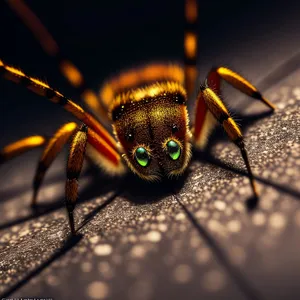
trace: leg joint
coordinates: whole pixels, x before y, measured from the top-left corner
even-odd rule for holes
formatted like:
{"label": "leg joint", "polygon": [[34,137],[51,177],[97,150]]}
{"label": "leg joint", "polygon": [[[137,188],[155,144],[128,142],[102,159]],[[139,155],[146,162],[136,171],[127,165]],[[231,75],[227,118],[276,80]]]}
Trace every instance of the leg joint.
{"label": "leg joint", "polygon": [[223,126],[227,134],[232,141],[236,143],[242,141],[242,134],[239,128],[232,118],[230,116],[228,119],[223,121]]}

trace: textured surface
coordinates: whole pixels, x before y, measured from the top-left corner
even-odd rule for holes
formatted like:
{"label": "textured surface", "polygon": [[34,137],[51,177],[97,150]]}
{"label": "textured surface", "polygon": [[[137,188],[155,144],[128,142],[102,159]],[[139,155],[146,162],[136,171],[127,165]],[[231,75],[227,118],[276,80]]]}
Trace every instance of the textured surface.
{"label": "textured surface", "polygon": [[[126,190],[123,186],[115,195],[115,188],[121,181],[102,178],[89,171],[84,174],[81,186],[81,201],[76,214],[80,224],[87,221],[80,230],[83,238],[66,243],[68,229],[64,210],[59,200],[52,206],[53,196],[62,197],[63,183],[59,183],[64,176],[59,171],[61,162],[56,163],[40,196],[43,206],[37,216],[28,209],[31,192],[27,184],[31,180],[23,177],[32,165],[25,163],[33,160],[34,153],[26,156],[26,161],[19,159],[1,167],[0,175],[3,180],[1,185],[0,288],[2,294],[15,287],[14,297],[29,296],[52,297],[56,299],[166,299],[185,299],[187,295],[191,299],[216,299],[225,298],[238,299],[255,298],[259,294],[268,299],[299,299],[300,293],[297,279],[300,275],[299,247],[300,207],[299,199],[300,191],[300,149],[299,130],[300,72],[297,71],[267,91],[265,95],[279,107],[277,113],[259,119],[244,128],[252,166],[258,180],[261,194],[260,208],[250,214],[245,208],[245,202],[251,195],[248,179],[239,173],[244,173],[243,163],[235,146],[222,139],[212,146],[212,156],[207,158],[209,162],[201,161],[201,154],[196,154],[186,177],[176,184],[180,187],[176,197],[172,196],[175,186],[161,189],[168,184],[154,187],[143,183],[134,178],[126,178]],[[252,104],[245,110],[244,115],[266,111],[263,106],[249,100]],[[106,190],[99,188],[99,179],[104,186]]]}

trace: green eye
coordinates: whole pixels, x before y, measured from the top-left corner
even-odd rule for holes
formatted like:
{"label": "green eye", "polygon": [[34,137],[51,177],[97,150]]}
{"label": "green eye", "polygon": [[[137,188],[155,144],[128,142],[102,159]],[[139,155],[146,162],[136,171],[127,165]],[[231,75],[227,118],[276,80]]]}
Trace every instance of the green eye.
{"label": "green eye", "polygon": [[176,160],[180,157],[181,151],[181,149],[178,143],[172,140],[170,140],[167,144],[167,149],[168,153],[172,160]]}
{"label": "green eye", "polygon": [[138,147],[135,152],[135,157],[137,161],[142,167],[146,167],[149,163],[150,159],[148,153],[145,148],[141,147]]}

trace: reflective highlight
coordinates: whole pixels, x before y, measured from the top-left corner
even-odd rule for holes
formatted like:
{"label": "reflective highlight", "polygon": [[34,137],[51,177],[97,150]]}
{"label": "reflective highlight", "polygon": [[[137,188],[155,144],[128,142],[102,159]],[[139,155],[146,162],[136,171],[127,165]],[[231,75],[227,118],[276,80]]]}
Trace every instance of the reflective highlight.
{"label": "reflective highlight", "polygon": [[176,160],[180,157],[181,153],[181,149],[178,143],[172,140],[171,140],[167,143],[166,147],[167,145],[167,150],[169,155],[172,160]]}
{"label": "reflective highlight", "polygon": [[145,167],[149,164],[150,158],[147,151],[144,147],[138,147],[135,152],[135,158],[136,160],[140,166]]}

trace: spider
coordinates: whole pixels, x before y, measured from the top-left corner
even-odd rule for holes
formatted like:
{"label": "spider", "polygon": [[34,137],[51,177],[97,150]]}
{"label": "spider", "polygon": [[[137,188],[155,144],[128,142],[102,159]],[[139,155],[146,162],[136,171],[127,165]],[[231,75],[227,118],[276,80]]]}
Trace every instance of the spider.
{"label": "spider", "polygon": [[[32,206],[36,206],[38,193],[46,172],[65,144],[70,143],[70,147],[67,165],[67,177],[65,191],[65,200],[71,234],[76,235],[75,223],[73,214],[78,194],[78,182],[84,159],[86,155],[105,172],[111,175],[123,175],[128,169],[145,181],[158,181],[165,177],[181,176],[188,167],[191,157],[191,147],[198,149],[205,148],[209,135],[218,122],[223,127],[229,138],[240,150],[247,170],[254,197],[258,200],[258,194],[241,131],[220,97],[220,84],[222,79],[237,89],[251,97],[260,100],[272,110],[276,107],[264,97],[252,84],[239,74],[224,66],[212,68],[205,82],[198,90],[194,111],[195,117],[194,125],[190,125],[187,104],[195,88],[197,75],[197,35],[198,5],[196,0],[185,0],[185,17],[186,27],[184,35],[184,67],[174,64],[151,64],[124,72],[104,83],[98,96],[85,86],[82,74],[72,62],[60,56],[57,44],[40,21],[23,1],[6,1],[34,34],[47,54],[55,57],[63,74],[73,86],[80,89],[80,94],[89,112],[47,84],[26,74],[20,70],[6,64],[0,59],[0,73],[5,78],[19,84],[59,105],[76,117],[81,123],[70,122],[60,127],[49,140],[42,136],[30,136],[5,146],[0,153],[0,163],[4,162],[31,149],[44,145],[44,149],[39,161],[33,182]],[[104,127],[108,121],[112,127],[113,135]]]}

